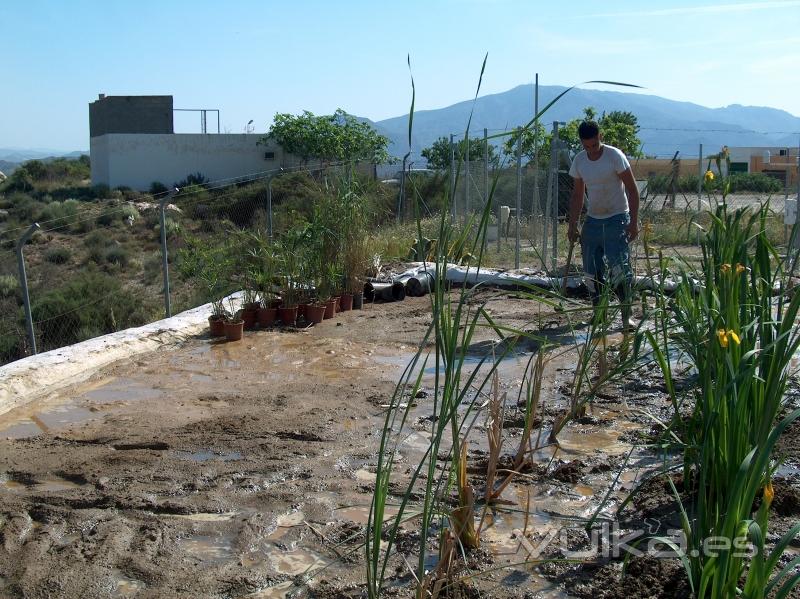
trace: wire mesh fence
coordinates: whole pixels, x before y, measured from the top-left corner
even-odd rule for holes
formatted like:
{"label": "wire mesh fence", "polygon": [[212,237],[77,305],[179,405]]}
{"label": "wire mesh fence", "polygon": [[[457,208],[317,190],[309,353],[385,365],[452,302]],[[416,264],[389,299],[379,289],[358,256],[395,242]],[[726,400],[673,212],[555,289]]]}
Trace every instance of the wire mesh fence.
{"label": "wire mesh fence", "polygon": [[[167,310],[176,313],[214,299],[213,294],[181,269],[181,254],[192,239],[202,239],[207,244],[226,244],[231,231],[248,231],[276,241],[312,220],[315,208],[336,189],[351,184],[355,173],[342,163],[266,172],[228,180],[191,182],[172,197],[168,192],[145,194],[124,189],[109,191],[90,201],[50,198],[37,203],[21,197],[13,200],[19,216],[0,233],[0,363],[7,363],[33,353],[45,351],[165,317]],[[569,153],[560,148],[533,161],[528,158],[481,156],[458,160],[441,169],[404,173],[399,181],[371,183],[372,223],[377,226],[443,214],[461,226],[491,203],[486,249],[498,265],[543,269],[552,272],[566,255],[565,225],[572,188]],[[704,185],[700,160],[677,170],[667,160],[656,173],[650,163],[633,162],[641,197],[640,220],[655,226],[655,243],[683,245],[696,244],[705,211],[720,199],[722,190]],[[789,155],[781,175],[735,179],[735,173],[718,173],[719,179],[737,182],[726,198],[730,206],[737,207],[769,202],[773,212],[770,224],[773,241],[786,244],[790,228],[784,225],[784,202],[797,198],[797,157]],[[27,274],[33,336],[28,333],[16,247],[35,217],[41,227],[23,248]],[[164,248],[168,263],[169,293],[165,295]],[[399,240],[398,257],[414,240]],[[241,278],[232,277],[231,287],[242,284]]]}

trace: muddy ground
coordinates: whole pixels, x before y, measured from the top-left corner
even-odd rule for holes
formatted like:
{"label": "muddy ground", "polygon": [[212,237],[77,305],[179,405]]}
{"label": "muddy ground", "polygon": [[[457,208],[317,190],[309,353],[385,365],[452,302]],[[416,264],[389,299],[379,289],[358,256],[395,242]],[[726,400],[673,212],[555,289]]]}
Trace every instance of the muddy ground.
{"label": "muddy ground", "polygon": [[[364,597],[363,531],[367,519],[382,424],[395,387],[431,319],[429,298],[411,298],[399,303],[369,305],[306,330],[275,329],[249,332],[241,342],[223,343],[203,337],[105,368],[89,381],[57,393],[33,407],[0,416],[0,598],[84,597]],[[621,561],[612,555],[565,561],[594,545],[581,526],[604,503],[601,516],[612,520],[622,498],[658,464],[657,455],[635,444],[649,440],[653,422],[645,413],[668,418],[670,409],[655,367],[644,367],[626,379],[604,388],[586,417],[562,430],[559,447],[549,446],[537,451],[535,468],[505,489],[502,505],[486,515],[481,548],[470,553],[460,574],[475,574],[452,595],[471,597],[683,597],[688,592],[685,578],[676,560],[634,559],[627,578],[621,579]],[[564,406],[576,365],[575,338],[561,314],[540,303],[506,293],[484,291],[476,297],[499,323],[545,332],[565,348],[546,364],[541,426],[545,436]],[[392,489],[397,492],[424,452],[431,428],[433,377],[428,371],[414,403]],[[665,483],[656,479],[618,519],[624,531],[647,526],[655,531],[674,525],[674,503]],[[786,529],[798,518],[798,425],[793,426],[780,448],[788,458],[776,485],[775,530]],[[519,351],[500,367],[501,388],[508,392],[504,453],[513,453],[521,435],[520,418],[514,406],[530,351]],[[487,447],[484,417],[479,417],[469,441],[469,473],[478,495],[483,486]],[[398,557],[388,571],[387,596],[411,596],[412,576]],[[418,537],[412,523],[403,532],[399,550],[414,564]],[[497,334],[485,328],[472,343],[470,355],[477,359]],[[541,554],[553,561],[535,564],[529,546],[542,544],[553,531],[558,533]]]}

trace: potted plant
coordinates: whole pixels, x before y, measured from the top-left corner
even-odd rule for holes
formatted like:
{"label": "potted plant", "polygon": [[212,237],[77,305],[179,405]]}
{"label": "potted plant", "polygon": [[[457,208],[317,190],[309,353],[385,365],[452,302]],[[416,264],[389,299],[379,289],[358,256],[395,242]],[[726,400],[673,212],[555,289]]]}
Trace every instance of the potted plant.
{"label": "potted plant", "polygon": [[278,309],[279,318],[284,324],[294,325],[297,318],[297,305],[299,289],[301,253],[306,234],[304,229],[291,229],[284,236],[279,245],[279,254],[282,304]]}
{"label": "potted plant", "polygon": [[363,304],[363,293],[364,277],[371,264],[371,260],[367,230],[368,213],[366,204],[359,194],[352,192],[341,197],[341,208],[340,213],[346,224],[342,231],[341,238],[340,258],[342,269],[344,292],[342,309],[346,310],[350,300],[348,296],[352,296],[352,307],[360,309]]}
{"label": "potted plant", "polygon": [[228,300],[231,308],[230,312],[232,315],[224,321],[224,333],[227,341],[239,341],[242,337],[245,324],[242,314],[242,309],[234,311],[233,298],[229,296]]}
{"label": "potted plant", "polygon": [[229,248],[225,243],[217,239],[202,240],[188,235],[185,240],[185,247],[178,251],[178,262],[179,270],[185,278],[197,280],[203,288],[205,298],[210,300],[211,306],[211,313],[208,318],[211,336],[224,336],[224,321],[230,317],[230,313],[225,307],[223,300],[230,288],[228,277],[230,262]]}

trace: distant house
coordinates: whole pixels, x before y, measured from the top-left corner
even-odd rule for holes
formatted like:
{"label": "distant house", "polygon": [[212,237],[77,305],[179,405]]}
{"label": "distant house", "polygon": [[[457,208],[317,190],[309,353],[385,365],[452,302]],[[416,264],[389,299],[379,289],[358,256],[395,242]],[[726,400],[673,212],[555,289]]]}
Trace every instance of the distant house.
{"label": "distant house", "polygon": [[[730,173],[761,173],[779,179],[783,185],[792,188],[798,184],[798,148],[774,147],[729,147]],[[670,159],[632,159],[631,163],[636,179],[645,179],[660,175],[670,175],[676,168],[678,176],[697,174],[701,171],[705,171],[709,164],[709,159],[705,156],[701,166],[698,162],[698,158],[679,158],[674,162]],[[715,162],[712,158],[710,166],[713,172],[717,171]]]}
{"label": "distant house", "polygon": [[170,186],[192,174],[200,173],[209,181],[242,178],[272,170],[296,166],[301,163],[300,158],[284,153],[279,144],[257,145],[261,135],[251,134],[222,134],[218,133],[174,134],[173,96],[107,96],[100,94],[98,100],[89,104],[91,179],[93,184],[105,184],[112,188],[124,186],[139,190],[148,190],[154,181]]}

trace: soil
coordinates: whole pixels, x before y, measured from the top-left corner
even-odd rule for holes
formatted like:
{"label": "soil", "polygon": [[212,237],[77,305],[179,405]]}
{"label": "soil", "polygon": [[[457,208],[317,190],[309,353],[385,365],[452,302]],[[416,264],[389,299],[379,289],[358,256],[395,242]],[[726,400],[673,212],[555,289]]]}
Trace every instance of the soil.
{"label": "soil", "polygon": [[[431,320],[430,298],[408,298],[400,303],[372,304],[307,329],[271,329],[246,333],[242,341],[226,343],[202,337],[103,369],[86,382],[53,394],[46,400],[0,417],[0,598],[101,597],[365,597],[364,532],[372,496],[381,429],[399,380]],[[582,526],[595,512],[612,519],[626,494],[658,465],[657,458],[630,440],[651,435],[652,421],[642,410],[664,417],[670,407],[654,369],[644,369],[629,380],[605,386],[584,417],[561,430],[558,446],[544,443],[555,419],[564,411],[576,361],[575,349],[568,346],[547,362],[541,404],[535,424],[541,426],[543,447],[536,452],[534,464],[514,479],[484,518],[481,548],[468,553],[448,597],[685,597],[687,583],[676,560],[633,559],[623,579],[621,558],[569,560],[572,553],[594,549]],[[419,389],[399,388],[409,409],[407,435],[399,447],[389,512],[423,454],[433,425],[434,379],[426,370]],[[540,331],[563,341],[568,336],[563,314],[542,303],[502,292],[480,291],[473,300],[502,325]],[[523,370],[534,348],[517,347],[499,367],[500,390],[507,393],[502,468],[510,466],[525,423],[517,405]],[[401,529],[396,547],[405,557],[389,561],[385,597],[413,597],[413,580],[407,563],[416,563],[420,537],[412,522]],[[620,525],[633,528],[656,518],[666,524],[675,512],[671,492],[654,478],[629,510]],[[488,453],[486,417],[481,414],[468,441],[468,477],[478,498],[482,496]],[[796,521],[799,482],[788,469],[775,485],[775,530]],[[497,332],[485,327],[469,347],[470,357],[489,351]],[[791,428],[784,447],[797,448],[799,428]],[[533,546],[541,547],[545,562],[534,562]]]}

